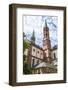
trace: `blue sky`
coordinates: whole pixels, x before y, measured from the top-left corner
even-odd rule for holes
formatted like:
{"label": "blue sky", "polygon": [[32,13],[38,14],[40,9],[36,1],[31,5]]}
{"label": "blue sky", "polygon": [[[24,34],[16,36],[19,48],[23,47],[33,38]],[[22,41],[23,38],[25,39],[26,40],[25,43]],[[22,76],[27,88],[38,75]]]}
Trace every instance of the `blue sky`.
{"label": "blue sky", "polygon": [[33,16],[29,15],[25,15],[23,16],[24,26],[24,33],[25,33],[28,40],[31,40],[31,37],[34,29],[35,33],[36,42],[35,43],[41,47],[43,47],[43,29],[45,22],[46,19],[47,23],[47,24],[49,28],[49,32],[50,36],[51,44],[52,47],[58,43],[57,37],[58,25],[58,17],[56,16],[39,16],[41,15],[37,16],[35,16],[31,15]]}

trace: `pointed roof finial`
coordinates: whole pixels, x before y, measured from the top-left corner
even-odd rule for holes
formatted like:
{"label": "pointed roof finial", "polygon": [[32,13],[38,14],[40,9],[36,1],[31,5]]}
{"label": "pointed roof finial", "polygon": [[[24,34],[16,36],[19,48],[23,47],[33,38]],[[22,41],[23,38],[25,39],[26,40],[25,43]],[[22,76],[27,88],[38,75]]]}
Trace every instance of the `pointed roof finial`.
{"label": "pointed roof finial", "polygon": [[33,37],[35,37],[35,33],[33,28]]}
{"label": "pointed roof finial", "polygon": [[45,27],[47,27],[47,21],[45,19]]}
{"label": "pointed roof finial", "polygon": [[35,34],[34,29],[32,35],[31,40],[34,44],[35,42]]}

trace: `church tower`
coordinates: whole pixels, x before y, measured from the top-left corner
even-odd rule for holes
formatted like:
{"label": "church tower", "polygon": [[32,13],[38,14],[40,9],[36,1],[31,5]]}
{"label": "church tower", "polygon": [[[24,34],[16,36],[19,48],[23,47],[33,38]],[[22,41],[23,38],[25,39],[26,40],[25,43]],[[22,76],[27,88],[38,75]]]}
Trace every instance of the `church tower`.
{"label": "church tower", "polygon": [[31,41],[34,45],[35,43],[35,33],[33,29],[33,33],[31,39]]}
{"label": "church tower", "polygon": [[51,44],[49,36],[49,28],[48,28],[46,20],[45,21],[45,25],[43,29],[43,36],[44,34],[43,41],[43,49],[46,55],[46,61],[47,63],[51,63]]}

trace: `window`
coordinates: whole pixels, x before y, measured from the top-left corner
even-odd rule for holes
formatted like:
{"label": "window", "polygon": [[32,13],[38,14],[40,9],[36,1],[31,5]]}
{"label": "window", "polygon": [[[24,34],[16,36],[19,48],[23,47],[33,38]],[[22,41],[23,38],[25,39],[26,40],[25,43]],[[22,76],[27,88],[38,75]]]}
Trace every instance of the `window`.
{"label": "window", "polygon": [[39,51],[38,52],[39,54]]}
{"label": "window", "polygon": [[37,60],[37,64],[39,64],[39,60]]}
{"label": "window", "polygon": [[56,54],[54,52],[54,60],[56,58]]}
{"label": "window", "polygon": [[47,34],[46,32],[46,36],[47,38]]}
{"label": "window", "polygon": [[34,66],[35,60],[36,59],[32,59],[32,68]]}
{"label": "window", "polygon": [[32,50],[35,52],[35,49]]}
{"label": "window", "polygon": [[33,66],[34,64],[34,58],[33,60]]}

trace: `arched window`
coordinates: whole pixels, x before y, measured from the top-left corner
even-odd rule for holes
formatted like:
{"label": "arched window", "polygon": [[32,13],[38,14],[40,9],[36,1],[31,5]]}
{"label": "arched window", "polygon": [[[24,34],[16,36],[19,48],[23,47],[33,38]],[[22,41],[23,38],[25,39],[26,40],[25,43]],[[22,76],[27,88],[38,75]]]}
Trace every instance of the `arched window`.
{"label": "arched window", "polygon": [[35,49],[32,50],[35,52]]}
{"label": "arched window", "polygon": [[47,34],[46,32],[46,36],[47,38]]}
{"label": "arched window", "polygon": [[54,52],[54,60],[56,58],[56,54]]}
{"label": "arched window", "polygon": [[39,54],[39,51],[38,52]]}
{"label": "arched window", "polygon": [[32,66],[34,66],[34,63],[35,59],[31,59],[33,60]]}
{"label": "arched window", "polygon": [[39,64],[39,60],[37,60],[37,64]]}

